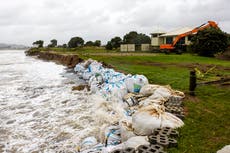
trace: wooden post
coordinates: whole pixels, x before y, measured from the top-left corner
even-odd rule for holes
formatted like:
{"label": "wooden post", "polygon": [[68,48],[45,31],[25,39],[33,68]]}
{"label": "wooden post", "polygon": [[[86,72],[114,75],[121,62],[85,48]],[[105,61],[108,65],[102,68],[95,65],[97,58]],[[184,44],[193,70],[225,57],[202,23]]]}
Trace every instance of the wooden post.
{"label": "wooden post", "polygon": [[189,89],[189,93],[191,96],[195,96],[196,81],[196,73],[193,69],[193,71],[190,71],[190,82]]}

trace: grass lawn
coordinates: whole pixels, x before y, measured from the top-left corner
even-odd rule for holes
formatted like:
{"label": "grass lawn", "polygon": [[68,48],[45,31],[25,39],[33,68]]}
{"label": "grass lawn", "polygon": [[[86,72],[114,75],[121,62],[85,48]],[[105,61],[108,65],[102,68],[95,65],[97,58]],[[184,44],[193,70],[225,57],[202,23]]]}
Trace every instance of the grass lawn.
{"label": "grass lawn", "polygon": [[[88,49],[90,50],[78,51],[75,52],[71,51],[67,52],[67,51],[56,50],[55,52],[62,54],[76,54],[85,59],[91,58],[100,61],[102,61],[113,66],[117,70],[127,73],[136,74],[143,74],[148,78],[150,83],[154,84],[169,85],[173,88],[188,93],[189,79],[189,71],[195,68],[195,67],[204,72],[213,69],[207,76],[213,78],[230,77],[230,62],[216,59],[214,58],[201,57],[189,54],[175,55],[171,55],[147,53],[133,53],[129,54],[125,53],[119,53],[115,52],[107,53],[107,51],[101,50],[97,51]],[[187,94],[184,103],[185,109],[187,114],[184,121],[186,125],[180,129],[180,137],[178,140],[178,148],[169,149],[168,152],[175,153],[213,153],[215,152],[224,146],[230,144],[230,85],[206,85],[197,87],[196,92],[196,96],[192,97]]]}
{"label": "grass lawn", "polygon": [[[215,152],[224,146],[230,143],[230,88],[216,85],[208,85],[204,86],[201,86],[196,89],[196,97],[191,97],[187,95],[187,97],[184,103],[187,113],[187,115],[184,121],[185,125],[180,131],[179,145],[177,149],[171,149],[167,152],[178,153],[208,153]],[[168,55],[160,54],[153,56],[136,55],[134,56],[121,56],[110,54],[105,55],[80,54],[84,59],[91,58],[107,63],[115,67],[115,69],[128,73],[135,74],[144,74],[149,80],[149,82],[155,84],[170,85],[175,89],[181,90],[187,93],[189,84],[189,71],[195,67],[202,70],[206,71],[211,68],[217,66],[213,72],[213,75],[230,76],[230,62],[210,58],[195,56],[187,54],[179,55]]]}

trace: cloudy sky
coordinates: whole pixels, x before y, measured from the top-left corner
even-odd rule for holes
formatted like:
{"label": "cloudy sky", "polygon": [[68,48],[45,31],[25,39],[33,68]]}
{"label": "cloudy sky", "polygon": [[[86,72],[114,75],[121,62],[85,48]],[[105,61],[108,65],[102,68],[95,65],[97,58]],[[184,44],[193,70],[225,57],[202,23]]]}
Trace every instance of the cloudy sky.
{"label": "cloudy sky", "polygon": [[81,36],[85,41],[98,39],[105,43],[110,39],[115,36],[123,37],[123,35],[133,30],[147,34],[158,29],[162,29],[167,31],[187,26],[195,27],[209,20],[213,20],[217,22],[223,31],[230,33],[230,0],[35,0],[0,0],[0,43],[13,43],[31,45],[33,41],[40,39],[43,40],[47,43],[53,38],[57,39],[59,44],[67,43],[71,37],[77,36]]}

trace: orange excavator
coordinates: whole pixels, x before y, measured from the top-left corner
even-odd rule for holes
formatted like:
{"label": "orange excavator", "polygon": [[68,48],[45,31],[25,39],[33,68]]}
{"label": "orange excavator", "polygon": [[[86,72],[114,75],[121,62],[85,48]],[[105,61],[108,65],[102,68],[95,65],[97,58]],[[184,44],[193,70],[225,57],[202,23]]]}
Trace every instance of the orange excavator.
{"label": "orange excavator", "polygon": [[185,45],[183,44],[178,44],[178,43],[181,39],[182,38],[186,37],[187,36],[194,34],[201,30],[211,27],[218,28],[218,26],[216,22],[212,21],[208,21],[208,22],[201,25],[197,27],[192,30],[181,34],[177,36],[176,37],[173,41],[172,44],[164,44],[160,45],[160,50],[161,50],[166,53],[175,52],[181,54],[183,49]]}

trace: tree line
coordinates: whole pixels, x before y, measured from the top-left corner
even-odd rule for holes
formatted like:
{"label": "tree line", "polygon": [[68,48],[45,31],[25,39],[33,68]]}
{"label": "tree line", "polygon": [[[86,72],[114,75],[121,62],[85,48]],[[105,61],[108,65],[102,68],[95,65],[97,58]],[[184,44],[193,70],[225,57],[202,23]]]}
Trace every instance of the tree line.
{"label": "tree line", "polygon": [[[70,48],[74,48],[84,46],[95,46],[100,47],[101,45],[101,41],[99,40],[93,41],[95,42],[91,41],[87,41],[85,44],[83,38],[79,37],[72,37],[68,43],[69,44],[57,45],[57,42],[59,42],[55,39],[50,40],[50,44],[47,45],[47,47],[60,47],[65,48],[69,47]],[[44,41],[42,40],[38,40],[34,42],[33,41],[33,45],[37,45],[37,47],[44,47]]]}
{"label": "tree line", "polygon": [[[119,48],[121,44],[134,44],[139,45],[145,43],[150,43],[151,41],[150,37],[146,35],[141,33],[137,33],[136,31],[132,31],[124,35],[123,40],[121,37],[117,36],[116,36],[109,41],[107,43],[105,46],[106,49],[110,50]],[[84,39],[81,37],[78,36],[76,37],[71,38],[67,44],[59,45],[57,45],[57,40],[55,39],[50,40],[50,42],[47,47],[54,47],[73,48],[85,46],[95,46],[99,47],[101,46],[101,42],[100,40],[92,41],[88,41],[85,43]],[[42,40],[38,40],[34,42],[33,41],[33,45],[37,45],[37,47],[43,47],[44,45],[44,41]]]}
{"label": "tree line", "polygon": [[[192,36],[191,43],[192,44],[187,47],[191,48],[192,52],[199,54],[197,55],[206,56],[214,56],[216,53],[223,52],[230,46],[230,35],[222,31],[221,29],[217,28],[208,28],[197,32],[197,34]],[[144,44],[146,43],[150,45],[151,41],[150,37],[142,33],[139,33],[135,31],[131,31],[123,36],[123,40],[120,36],[116,36],[110,39],[105,46],[107,50],[117,49],[119,48],[121,44],[132,44],[139,45]],[[101,41],[99,40],[94,41],[89,41],[85,42],[82,37],[72,37],[67,44],[59,45],[57,45],[57,41],[56,39],[52,39],[48,45],[47,47],[52,47],[73,48],[85,46],[95,46],[100,47],[101,45]],[[43,47],[44,41],[42,40],[38,40],[34,42],[33,41],[33,45],[37,45],[37,47]]]}

